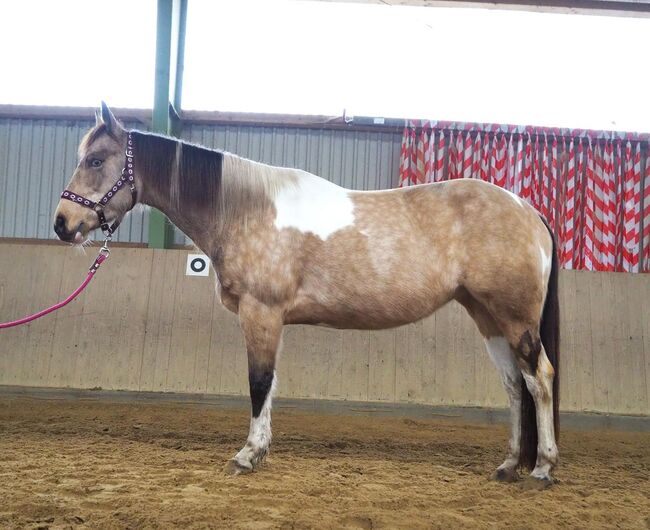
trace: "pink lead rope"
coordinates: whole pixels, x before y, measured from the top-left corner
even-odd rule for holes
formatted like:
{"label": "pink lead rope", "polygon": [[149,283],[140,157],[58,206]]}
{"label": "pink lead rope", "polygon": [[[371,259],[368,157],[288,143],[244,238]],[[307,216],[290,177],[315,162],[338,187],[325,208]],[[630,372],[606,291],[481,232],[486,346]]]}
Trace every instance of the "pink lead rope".
{"label": "pink lead rope", "polygon": [[3,329],[25,324],[44,316],[65,306],[78,296],[86,287],[94,276],[99,267],[109,256],[109,251],[105,243],[94,262],[90,268],[87,276],[81,285],[71,294],[64,300],[48,308],[18,320],[2,323],[0,323],[0,329]]}
{"label": "pink lead rope", "polygon": [[99,227],[109,240],[120,224],[122,219],[118,218],[109,226],[105,216],[104,209],[112,198],[118,193],[120,189],[124,189],[128,186],[130,190],[132,201],[129,210],[133,209],[137,202],[137,191],[135,186],[133,133],[128,132],[127,147],[125,153],[125,164],[121,175],[109,191],[97,202],[91,200],[67,189],[62,192],[61,198],[90,209],[94,211],[98,217]]}
{"label": "pink lead rope", "polygon": [[104,208],[120,189],[130,188],[132,201],[129,210],[133,208],[137,202],[137,191],[135,185],[134,150],[134,139],[132,131],[128,131],[127,146],[125,153],[125,161],[121,176],[99,201],[95,202],[67,189],[62,193],[61,198],[91,209],[97,214],[100,227],[105,236],[104,244],[90,269],[86,278],[76,290],[64,300],[51,307],[34,314],[15,321],[0,323],[0,330],[28,323],[59,309],[74,300],[87,286],[100,266],[109,257],[108,243],[112,240],[112,235],[119,225],[122,219],[118,218],[109,226],[104,213]]}

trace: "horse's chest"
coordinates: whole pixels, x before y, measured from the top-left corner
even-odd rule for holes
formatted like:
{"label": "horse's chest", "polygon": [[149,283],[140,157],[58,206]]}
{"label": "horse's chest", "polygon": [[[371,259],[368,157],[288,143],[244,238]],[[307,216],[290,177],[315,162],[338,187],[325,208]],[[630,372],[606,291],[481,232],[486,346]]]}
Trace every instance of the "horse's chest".
{"label": "horse's chest", "polygon": [[222,300],[227,300],[232,304],[245,294],[249,294],[262,301],[281,303],[289,298],[296,287],[298,266],[294,255],[289,252],[286,244],[282,244],[275,238],[266,239],[260,236],[240,242],[234,245],[226,252],[222,261],[215,266],[220,286]]}

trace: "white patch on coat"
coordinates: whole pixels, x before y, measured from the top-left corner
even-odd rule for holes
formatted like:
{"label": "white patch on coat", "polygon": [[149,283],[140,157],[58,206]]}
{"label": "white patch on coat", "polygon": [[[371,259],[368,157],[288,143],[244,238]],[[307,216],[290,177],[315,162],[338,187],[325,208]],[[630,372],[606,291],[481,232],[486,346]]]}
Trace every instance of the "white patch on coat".
{"label": "white patch on coat", "polygon": [[324,240],[336,232],[354,224],[353,202],[349,195],[349,191],[317,176],[304,172],[300,172],[296,184],[288,185],[279,190],[273,200],[276,210],[275,227],[279,230],[286,228],[293,228],[305,233],[312,233]]}
{"label": "white patch on coat", "polygon": [[368,255],[372,265],[372,271],[376,274],[378,278],[385,278],[391,276],[400,262],[398,258],[398,254],[395,250],[395,237],[390,229],[384,226],[375,227],[359,229],[359,234],[365,237],[366,241]]}
{"label": "white patch on coat", "polygon": [[496,366],[500,374],[505,387],[509,394],[516,388],[518,391],[521,377],[521,372],[518,366],[514,355],[505,337],[492,337],[484,340],[490,357]]}

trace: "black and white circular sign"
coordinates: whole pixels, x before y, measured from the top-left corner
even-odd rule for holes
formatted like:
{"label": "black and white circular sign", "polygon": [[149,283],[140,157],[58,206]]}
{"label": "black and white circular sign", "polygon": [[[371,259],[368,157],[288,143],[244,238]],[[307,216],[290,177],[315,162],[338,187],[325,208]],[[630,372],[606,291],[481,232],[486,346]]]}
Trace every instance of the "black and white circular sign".
{"label": "black and white circular sign", "polygon": [[209,276],[209,261],[206,255],[200,254],[189,254],[187,258],[186,275],[191,276]]}

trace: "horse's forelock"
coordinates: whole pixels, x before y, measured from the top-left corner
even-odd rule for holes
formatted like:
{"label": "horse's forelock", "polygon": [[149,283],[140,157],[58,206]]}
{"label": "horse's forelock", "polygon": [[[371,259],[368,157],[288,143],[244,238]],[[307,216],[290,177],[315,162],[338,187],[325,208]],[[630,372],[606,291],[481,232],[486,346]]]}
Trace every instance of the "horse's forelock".
{"label": "horse's forelock", "polygon": [[79,144],[79,148],[77,152],[80,159],[87,153],[93,143],[101,136],[108,133],[106,128],[106,124],[100,123],[88,131]]}
{"label": "horse's forelock", "polygon": [[80,159],[85,155],[94,142],[96,142],[99,138],[105,134],[110,136],[112,138],[117,142],[119,140],[112,134],[111,134],[107,127],[105,123],[101,123],[90,129],[82,139],[79,145],[78,151],[78,155]]}

